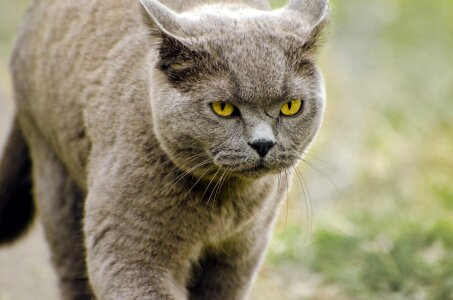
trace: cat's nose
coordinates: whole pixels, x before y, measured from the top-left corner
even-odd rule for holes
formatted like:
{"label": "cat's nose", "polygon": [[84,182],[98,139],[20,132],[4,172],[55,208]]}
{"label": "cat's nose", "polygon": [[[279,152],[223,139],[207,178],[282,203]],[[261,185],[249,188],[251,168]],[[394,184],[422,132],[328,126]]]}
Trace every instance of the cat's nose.
{"label": "cat's nose", "polygon": [[275,142],[274,141],[266,140],[258,140],[248,144],[261,156],[259,157],[265,157],[267,154],[275,144]]}

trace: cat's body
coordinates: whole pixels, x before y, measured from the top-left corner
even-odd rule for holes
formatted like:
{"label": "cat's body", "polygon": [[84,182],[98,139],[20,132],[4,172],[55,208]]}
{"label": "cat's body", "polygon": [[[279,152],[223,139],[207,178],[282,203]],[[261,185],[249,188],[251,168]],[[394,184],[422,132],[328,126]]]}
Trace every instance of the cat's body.
{"label": "cat's body", "polygon": [[[267,107],[274,107],[272,101],[291,90],[287,83],[292,82],[295,87],[305,84],[312,89],[304,94],[317,100],[316,104],[305,104],[310,124],[288,143],[300,155],[315,135],[321,119],[323,98],[322,80],[314,67],[306,65],[294,71],[305,76],[302,80],[289,80],[284,74],[303,59],[294,59],[290,66],[282,52],[273,52],[273,46],[279,46],[278,33],[268,34],[273,25],[266,1],[251,0],[238,6],[223,4],[175,21],[166,8],[153,1],[142,1],[149,15],[144,16],[144,10],[138,2],[131,0],[36,1],[28,11],[11,60],[17,108],[16,126],[10,138],[11,151],[5,151],[1,167],[0,193],[12,186],[21,191],[31,186],[27,180],[20,186],[5,179],[6,175],[27,178],[31,167],[25,155],[13,150],[27,143],[32,163],[34,196],[43,223],[64,299],[87,299],[95,296],[101,299],[240,299],[245,297],[267,244],[278,207],[287,190],[290,168],[297,160],[297,154],[273,154],[283,149],[285,144],[261,159],[249,146],[256,140],[270,139],[279,147],[279,134],[293,135]],[[241,118],[226,121],[200,108],[197,103],[217,95],[220,102],[234,93],[240,102]],[[170,1],[160,1],[179,13],[196,6],[213,1]],[[27,195],[10,192],[0,203],[15,197],[27,204]],[[232,16],[225,20],[215,15],[230,6]],[[253,14],[269,14],[269,22],[255,22]],[[240,151],[246,151],[261,163],[249,163]],[[239,159],[242,170],[224,167]],[[229,135],[241,135],[245,143],[233,139],[228,145]],[[260,114],[254,105],[257,100],[264,109]],[[283,52],[289,57],[297,56],[296,50]],[[185,106],[188,98],[197,99],[192,106]],[[218,28],[218,38],[212,39],[212,29]],[[291,21],[278,32],[290,29]],[[213,145],[216,135],[223,140]],[[243,71],[244,61],[251,66]],[[243,26],[240,18],[249,18]],[[238,33],[243,41],[237,45]],[[304,34],[307,45],[310,34]]]}

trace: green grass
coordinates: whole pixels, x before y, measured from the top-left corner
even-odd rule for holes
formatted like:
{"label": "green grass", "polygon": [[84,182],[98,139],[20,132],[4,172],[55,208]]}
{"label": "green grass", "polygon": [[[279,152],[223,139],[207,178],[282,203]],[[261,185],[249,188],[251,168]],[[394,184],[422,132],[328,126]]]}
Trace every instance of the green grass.
{"label": "green grass", "polygon": [[[346,295],[345,299],[453,299],[453,42],[453,2],[445,0],[435,2],[426,0],[408,1],[386,1],[371,3],[351,0],[333,3],[333,19],[328,48],[324,54],[323,68],[327,76],[330,110],[324,130],[322,147],[353,147],[354,174],[347,187],[335,194],[331,203],[322,207],[322,214],[314,216],[316,223],[309,248],[302,256],[296,245],[301,243],[292,232],[299,230],[302,237],[304,228],[294,229],[295,219],[289,222],[290,231],[285,233],[280,229],[279,239],[283,239],[285,252],[269,254],[269,264],[301,264],[324,279],[318,290],[325,285],[335,285]],[[333,116],[335,121],[350,118],[362,121],[342,132],[334,127],[340,126],[328,119]],[[344,140],[332,145],[327,141],[337,135],[344,135]]]}
{"label": "green grass", "polygon": [[313,269],[323,274],[327,281],[331,281],[344,287],[350,294],[358,299],[387,299],[398,296],[403,299],[412,299],[422,294],[431,299],[453,299],[453,247],[452,240],[453,222],[449,219],[438,219],[432,224],[424,224],[418,221],[405,221],[388,218],[377,220],[365,215],[352,221],[357,227],[355,233],[349,234],[334,230],[320,229],[316,231],[314,239],[314,256],[312,262]]}

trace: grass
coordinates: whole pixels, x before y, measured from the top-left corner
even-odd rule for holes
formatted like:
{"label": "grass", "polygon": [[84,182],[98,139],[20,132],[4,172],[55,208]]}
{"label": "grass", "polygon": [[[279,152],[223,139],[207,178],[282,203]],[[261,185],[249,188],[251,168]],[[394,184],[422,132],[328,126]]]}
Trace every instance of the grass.
{"label": "grass", "polygon": [[[371,3],[351,0],[333,3],[334,21],[322,68],[327,72],[330,110],[322,139],[322,149],[349,147],[354,157],[347,162],[354,165],[354,171],[345,188],[338,190],[327,205],[322,206],[322,213],[315,215],[315,225],[309,249],[302,254],[298,246],[304,229],[293,225],[298,220],[289,218],[290,231],[281,229],[278,239],[282,239],[285,251],[268,255],[269,265],[294,264],[304,266],[323,279],[316,289],[321,290],[328,285],[335,285],[344,299],[453,299],[453,90],[452,57],[453,43],[453,3],[449,1],[386,1]],[[355,126],[347,126],[348,131],[338,130],[330,121],[343,118],[359,121]],[[328,154],[322,158],[335,163],[336,158]],[[335,135],[342,135],[343,141],[336,140]],[[333,136],[336,144],[328,142]],[[309,298],[317,298],[315,291]]]}

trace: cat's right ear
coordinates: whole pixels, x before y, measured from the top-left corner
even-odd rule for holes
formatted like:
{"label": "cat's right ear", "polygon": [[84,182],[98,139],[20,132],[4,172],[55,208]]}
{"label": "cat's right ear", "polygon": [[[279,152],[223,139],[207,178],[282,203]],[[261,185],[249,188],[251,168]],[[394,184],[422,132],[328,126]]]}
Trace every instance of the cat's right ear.
{"label": "cat's right ear", "polygon": [[192,27],[190,20],[181,16],[156,0],[139,0],[144,10],[144,18],[149,27],[150,33],[159,43],[160,54],[163,61],[170,60],[174,60],[178,58],[179,54],[191,52],[189,39],[186,30]]}
{"label": "cat's right ear", "polygon": [[200,60],[206,59],[206,53],[196,49],[190,40],[191,36],[189,32],[195,28],[193,21],[173,11],[156,0],[139,0],[144,9],[144,16],[145,20],[148,25],[152,38],[158,43],[159,55],[160,60],[157,67],[166,74],[171,82],[176,83],[184,82],[190,74],[194,74],[194,68],[200,64]]}
{"label": "cat's right ear", "polygon": [[162,4],[158,1],[154,0],[139,0],[141,4],[144,9],[145,19],[149,25],[153,33],[160,35],[165,35],[174,38],[183,42],[185,39],[184,37],[186,33],[185,29],[189,29],[192,24],[188,19],[181,16],[167,7]]}

